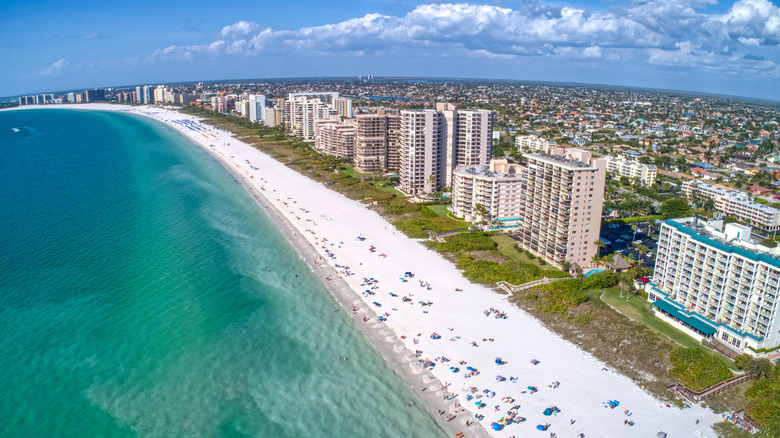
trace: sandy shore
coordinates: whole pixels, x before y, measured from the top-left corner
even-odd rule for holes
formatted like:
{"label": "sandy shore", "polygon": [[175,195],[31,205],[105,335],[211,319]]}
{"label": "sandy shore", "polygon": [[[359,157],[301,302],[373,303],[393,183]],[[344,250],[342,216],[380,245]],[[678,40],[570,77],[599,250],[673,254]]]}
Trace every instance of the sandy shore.
{"label": "sandy shore", "polygon": [[[450,435],[463,431],[468,436],[495,436],[620,437],[624,436],[655,437],[660,430],[671,436],[717,436],[710,426],[722,417],[697,406],[683,410],[663,404],[625,377],[546,329],[534,318],[506,301],[506,297],[482,286],[468,283],[450,262],[418,242],[402,235],[375,212],[305,177],[223,131],[198,123],[197,118],[157,108],[94,104],[72,106],[76,108],[124,111],[154,118],[179,131],[211,153],[235,174],[291,241],[341,305],[370,336],[377,350],[415,390]],[[511,415],[519,421],[494,431],[491,424]],[[544,410],[555,407],[553,415],[545,415]],[[607,405],[611,400],[620,402],[616,408]],[[414,278],[403,278],[406,271],[414,274]],[[538,425],[549,427],[543,432],[537,432]],[[447,415],[456,415],[452,421],[446,422]]]}

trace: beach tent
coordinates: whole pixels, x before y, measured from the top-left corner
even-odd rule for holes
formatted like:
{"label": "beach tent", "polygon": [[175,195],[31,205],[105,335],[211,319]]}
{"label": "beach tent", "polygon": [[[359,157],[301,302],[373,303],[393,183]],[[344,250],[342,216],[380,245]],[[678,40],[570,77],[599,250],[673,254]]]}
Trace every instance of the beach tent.
{"label": "beach tent", "polygon": [[552,409],[548,408],[546,408],[543,412],[544,415],[547,416],[551,416],[552,414]]}

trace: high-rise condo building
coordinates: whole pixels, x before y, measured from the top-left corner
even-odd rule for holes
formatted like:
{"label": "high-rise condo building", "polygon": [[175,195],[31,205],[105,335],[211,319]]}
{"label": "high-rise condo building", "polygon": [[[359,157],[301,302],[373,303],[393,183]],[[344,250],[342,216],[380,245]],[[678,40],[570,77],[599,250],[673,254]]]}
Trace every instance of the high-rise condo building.
{"label": "high-rise condo building", "polygon": [[[448,135],[447,157],[452,156],[452,160],[448,158],[447,173],[447,185],[452,185],[452,172],[459,166],[476,166],[487,165],[492,157],[493,112],[489,110],[458,110],[453,108],[455,128],[451,143]],[[445,110],[445,118],[447,113]]]}
{"label": "high-rise condo building", "polygon": [[710,198],[714,201],[716,211],[726,216],[731,216],[769,232],[774,232],[780,230],[780,210],[769,206],[753,202],[747,193],[694,180],[689,180],[682,183],[682,190],[690,201],[697,202]]}
{"label": "high-rise condo building", "polygon": [[356,128],[354,158],[355,170],[362,173],[371,173],[391,168],[398,169],[398,153],[399,123],[400,119],[398,114],[390,114],[380,111],[375,114],[360,114],[355,117],[355,124]]}
{"label": "high-rise condo building", "polygon": [[355,147],[355,126],[350,122],[346,123],[336,122],[319,122],[316,127],[316,131],[315,148],[321,153],[342,158],[352,158]]}
{"label": "high-rise condo building", "polygon": [[275,127],[283,123],[283,112],[284,112],[283,108],[277,107],[270,108],[266,108],[266,112],[265,116],[264,125],[271,127]]}
{"label": "high-rise condo building", "polygon": [[599,239],[606,173],[603,161],[593,160],[590,152],[573,148],[552,148],[549,154],[524,154],[522,191],[523,195],[523,213],[515,234],[520,246],[541,256],[554,265],[561,267],[564,261],[581,266],[589,264],[598,251],[595,242]]}
{"label": "high-rise condo building", "polygon": [[84,93],[84,102],[96,102],[105,101],[105,89],[93,89],[91,90],[86,90]]}
{"label": "high-rise condo building", "polygon": [[661,226],[653,282],[647,285],[648,300],[652,302],[657,315],[695,337],[716,340],[739,352],[755,354],[758,349],[772,349],[780,344],[780,248],[768,248],[756,242],[760,238],[754,238],[749,227],[735,223],[723,224],[722,220],[703,221],[697,218],[669,219]]}
{"label": "high-rise condo building", "polygon": [[302,137],[306,140],[312,140],[315,136],[315,125],[318,121],[330,119],[330,105],[322,99],[328,100],[334,94],[337,98],[337,93],[323,93],[312,94],[290,93],[291,98],[285,101],[284,114],[283,113],[285,127],[290,133]]}
{"label": "high-rise condo building", "polygon": [[144,85],[142,88],[141,93],[142,91],[141,98],[141,103],[146,104],[153,104],[154,102],[154,87],[149,85]]}
{"label": "high-rise condo building", "polygon": [[446,152],[444,138],[444,120],[440,111],[430,110],[404,110],[400,112],[400,142],[399,146],[400,174],[400,186],[402,190],[411,193],[430,193],[438,190],[444,186],[445,168],[444,156]]}
{"label": "high-rise condo building", "polygon": [[249,110],[247,115],[251,122],[259,123],[263,122],[266,118],[266,100],[264,95],[249,95]]}
{"label": "high-rise condo building", "polygon": [[435,110],[406,110],[401,112],[400,123],[399,163],[401,177],[400,185],[403,190],[419,193],[429,193],[451,185],[455,168],[460,165],[471,166],[487,165],[492,155],[492,130],[493,112],[488,110],[460,110],[450,104],[438,103]]}
{"label": "high-rise condo building", "polygon": [[165,95],[166,87],[163,85],[159,85],[154,89],[153,94],[154,103],[156,104],[160,104],[165,103]]}
{"label": "high-rise condo building", "polygon": [[334,105],[337,113],[339,117],[346,118],[353,118],[352,100],[348,98],[336,98],[334,101]]}
{"label": "high-rise condo building", "polygon": [[455,216],[470,222],[478,223],[484,221],[494,226],[502,228],[511,228],[517,226],[523,215],[523,204],[524,193],[522,188],[525,176],[523,165],[511,163],[506,159],[492,159],[488,166],[461,166],[456,169],[453,176],[451,212]]}

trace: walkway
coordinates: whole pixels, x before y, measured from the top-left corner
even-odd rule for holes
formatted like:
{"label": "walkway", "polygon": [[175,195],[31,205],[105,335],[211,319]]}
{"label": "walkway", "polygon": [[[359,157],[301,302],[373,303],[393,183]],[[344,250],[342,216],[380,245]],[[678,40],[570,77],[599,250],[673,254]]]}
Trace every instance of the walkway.
{"label": "walkway", "polygon": [[496,285],[508,293],[512,293],[542,285],[561,280],[571,279],[573,277],[548,278],[546,277],[542,279],[529,282],[519,285],[514,285],[507,282],[503,281],[496,282]]}
{"label": "walkway", "polygon": [[693,402],[698,402],[732,387],[752,379],[752,375],[748,373],[743,374],[712,386],[701,391],[694,391],[679,382],[669,386],[668,389],[681,395]]}

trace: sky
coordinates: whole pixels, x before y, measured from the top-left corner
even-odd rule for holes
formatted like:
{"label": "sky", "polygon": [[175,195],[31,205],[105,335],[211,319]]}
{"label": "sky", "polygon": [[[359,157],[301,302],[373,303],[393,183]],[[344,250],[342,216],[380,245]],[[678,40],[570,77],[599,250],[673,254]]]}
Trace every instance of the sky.
{"label": "sky", "polygon": [[177,0],[169,1],[3,0],[0,11],[0,97],[72,89],[205,80],[264,78],[385,76],[508,79],[645,87],[755,97],[780,101],[780,8],[775,0],[741,0],[722,2],[715,0],[541,0],[452,3],[406,0],[267,0],[235,1]]}

